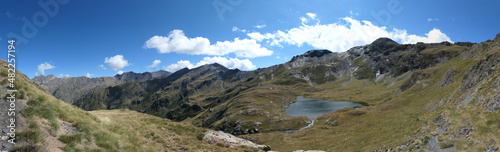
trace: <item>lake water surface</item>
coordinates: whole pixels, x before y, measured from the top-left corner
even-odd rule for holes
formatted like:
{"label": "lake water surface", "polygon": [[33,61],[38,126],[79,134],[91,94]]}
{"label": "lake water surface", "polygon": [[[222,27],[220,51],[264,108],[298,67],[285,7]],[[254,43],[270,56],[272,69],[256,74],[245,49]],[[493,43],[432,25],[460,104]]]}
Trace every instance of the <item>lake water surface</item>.
{"label": "lake water surface", "polygon": [[289,106],[286,110],[286,114],[287,114],[291,116],[306,116],[312,120],[321,115],[342,109],[341,108],[362,106],[362,104],[353,102],[337,101],[332,101],[321,99],[306,98],[302,97],[297,97],[297,102],[294,103]]}

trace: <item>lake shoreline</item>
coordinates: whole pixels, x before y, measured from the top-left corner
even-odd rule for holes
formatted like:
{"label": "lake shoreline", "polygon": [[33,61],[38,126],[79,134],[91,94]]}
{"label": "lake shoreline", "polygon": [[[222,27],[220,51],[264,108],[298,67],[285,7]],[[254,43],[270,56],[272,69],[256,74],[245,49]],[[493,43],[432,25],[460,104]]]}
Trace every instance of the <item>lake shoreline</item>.
{"label": "lake shoreline", "polygon": [[310,98],[306,98],[302,96],[298,96],[295,102],[291,104],[286,108],[285,113],[290,116],[299,117],[304,116],[308,117],[311,121],[308,125],[297,130],[277,131],[280,132],[291,133],[303,130],[312,127],[316,118],[322,115],[340,110],[349,107],[355,108],[368,105],[367,103],[361,102],[338,101],[333,101],[325,99]]}

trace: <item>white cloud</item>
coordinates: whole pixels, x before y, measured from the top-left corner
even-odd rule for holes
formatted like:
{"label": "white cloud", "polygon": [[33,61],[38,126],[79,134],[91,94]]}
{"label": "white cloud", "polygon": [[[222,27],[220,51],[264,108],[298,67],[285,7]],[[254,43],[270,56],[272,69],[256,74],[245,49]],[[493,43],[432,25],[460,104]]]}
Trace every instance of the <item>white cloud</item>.
{"label": "white cloud", "polygon": [[166,67],[162,67],[167,71],[169,71],[173,72],[187,67],[188,68],[190,69],[195,67],[194,65],[190,63],[190,61],[185,60],[181,60],[176,63],[170,65]]}
{"label": "white cloud", "polygon": [[428,18],[427,20],[428,22],[435,21],[439,21],[439,19],[437,18],[432,19],[434,18]]}
{"label": "white cloud", "polygon": [[124,68],[125,67],[130,65],[127,60],[124,59],[123,55],[115,55],[117,56],[110,57],[106,57],[105,59],[105,63],[108,63],[110,68],[111,68],[111,69],[116,71]]}
{"label": "white cloud", "polygon": [[102,64],[97,67],[104,70],[107,70],[107,67],[106,67]]}
{"label": "white cloud", "polygon": [[259,25],[253,26],[256,28],[260,29],[266,27],[266,25],[264,23],[263,25]]}
{"label": "white cloud", "polygon": [[56,77],[63,78],[68,78],[69,76],[69,74],[63,75],[65,74],[60,74]]}
{"label": "white cloud", "polygon": [[304,24],[308,22],[308,19],[304,17],[303,17],[298,18],[302,21],[302,24]]}
{"label": "white cloud", "polygon": [[44,74],[45,70],[53,69],[56,67],[52,65],[47,62],[46,62],[44,63],[43,63],[37,66],[39,67],[37,67],[38,71],[34,74],[37,75],[42,74],[42,75],[46,74],[45,73]]}
{"label": "white cloud", "polygon": [[235,26],[233,26],[232,30],[233,32],[237,31],[245,33],[248,31],[245,29],[241,29]]}
{"label": "white cloud", "polygon": [[305,14],[311,18],[311,19],[315,19],[317,15],[313,13],[307,13]]}
{"label": "white cloud", "polygon": [[438,29],[434,28],[434,29],[425,34],[427,36],[408,35],[406,31],[407,30],[403,30],[396,32],[398,34],[396,34],[391,38],[398,39],[399,39],[401,43],[406,44],[414,44],[418,42],[430,43],[443,42],[443,41],[454,42],[444,33],[443,33]]}
{"label": "white cloud", "polygon": [[230,69],[237,69],[235,68],[242,70],[251,70],[256,68],[256,66],[248,59],[241,60],[237,58],[230,58],[228,59],[224,57],[205,57],[204,59],[196,64],[196,67],[208,64],[217,63],[218,63]]}
{"label": "white cloud", "polygon": [[263,41],[272,46],[277,46],[282,47],[283,44],[294,45],[300,47],[305,44],[309,45],[315,48],[322,49],[328,49],[335,52],[347,51],[349,49],[355,46],[366,45],[381,37],[388,37],[403,44],[411,43],[424,42],[429,43],[447,41],[452,42],[449,37],[438,29],[433,29],[423,36],[419,36],[411,34],[408,34],[406,30],[393,28],[392,30],[388,30],[387,28],[374,25],[370,22],[365,20],[360,21],[349,17],[344,17],[338,23],[324,24],[320,24],[318,19],[316,24],[308,25],[303,23],[307,23],[308,19],[301,17],[303,25],[298,27],[283,31],[279,30],[271,33],[266,33],[262,34],[258,32],[246,33],[250,38],[259,42]]}
{"label": "white cloud", "polygon": [[159,66],[157,65],[161,63],[161,60],[154,60],[152,64],[147,67],[153,68],[157,66]]}
{"label": "white cloud", "polygon": [[87,73],[85,76],[89,78],[95,75],[93,74]]}
{"label": "white cloud", "polygon": [[121,70],[117,72],[118,75],[122,75],[124,72],[125,71],[121,71]]}
{"label": "white cloud", "polygon": [[256,66],[248,59],[241,60],[237,58],[228,58],[230,59],[223,57],[205,57],[205,58],[194,65],[189,61],[185,60],[181,60],[176,63],[170,65],[166,67],[164,67],[165,70],[173,72],[181,69],[186,67],[190,69],[194,68],[208,64],[218,63],[230,69],[237,69],[235,68],[242,70],[251,70],[256,68]]}
{"label": "white cloud", "polygon": [[359,13],[354,13],[351,9],[349,13],[351,14],[349,15],[359,15]]}
{"label": "white cloud", "polygon": [[153,48],[157,49],[161,53],[169,53],[173,52],[196,55],[224,55],[228,54],[233,53],[238,57],[255,58],[253,57],[269,56],[273,54],[273,52],[263,47],[254,40],[252,39],[242,39],[236,38],[232,41],[224,41],[222,42],[218,41],[214,44],[210,44],[210,41],[206,38],[200,37],[190,38],[186,37],[182,30],[172,30],[167,37],[161,36],[155,36],[149,39],[145,44],[144,48]]}

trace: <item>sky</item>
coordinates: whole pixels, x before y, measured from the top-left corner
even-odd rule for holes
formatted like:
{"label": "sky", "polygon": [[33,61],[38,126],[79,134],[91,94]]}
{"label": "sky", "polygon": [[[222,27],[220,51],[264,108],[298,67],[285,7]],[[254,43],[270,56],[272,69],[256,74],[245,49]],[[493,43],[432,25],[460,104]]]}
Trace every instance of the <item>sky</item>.
{"label": "sky", "polygon": [[95,0],[78,1],[74,0],[36,0],[31,1],[2,1],[0,7],[0,48],[4,48],[5,54],[0,57],[7,60],[8,40],[15,39],[16,52],[15,54],[16,68],[31,78],[36,76],[53,74],[59,77],[77,77],[82,76],[93,77],[112,76],[130,71],[142,73],[163,70],[174,72],[184,67],[193,68],[203,65],[217,62],[229,68],[249,71],[287,62],[294,56],[302,54],[311,49],[327,49],[334,52],[343,52],[354,46],[369,44],[380,37],[388,37],[402,44],[413,44],[419,42],[429,43],[446,41],[453,42],[482,42],[495,37],[500,31],[500,8],[500,1],[486,0],[473,1],[429,0],[307,0],[208,0],[204,1],[184,0],[150,0],[146,1],[118,0],[101,1]]}

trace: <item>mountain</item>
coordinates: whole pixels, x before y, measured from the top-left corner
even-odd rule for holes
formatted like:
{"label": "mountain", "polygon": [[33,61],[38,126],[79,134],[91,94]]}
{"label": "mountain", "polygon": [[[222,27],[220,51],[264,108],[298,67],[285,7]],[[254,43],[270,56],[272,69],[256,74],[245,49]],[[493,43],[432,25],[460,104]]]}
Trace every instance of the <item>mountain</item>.
{"label": "mountain", "polygon": [[126,72],[120,75],[118,74],[113,77],[104,77],[90,78],[82,76],[80,77],[69,77],[59,78],[53,75],[46,76],[42,75],[34,77],[33,80],[45,89],[49,93],[53,95],[57,98],[61,100],[65,101],[71,104],[76,100],[80,98],[84,95],[90,92],[109,86],[113,86],[124,83],[132,81],[144,81],[153,79],[167,77],[172,73],[165,71],[161,70],[154,72],[137,73],[131,72]]}
{"label": "mountain", "polygon": [[[17,70],[14,83],[16,91],[13,95],[9,94],[10,86],[8,64],[5,60],[0,60],[0,83],[1,107],[11,107],[0,109],[0,122],[3,132],[1,151],[48,151],[52,152],[59,151],[140,151],[144,152],[151,151],[257,151],[267,147],[223,133],[194,126],[186,123],[174,122],[170,120],[128,110],[113,110],[85,111],[60,100],[49,94],[35,82]],[[138,74],[130,73],[119,77],[132,80],[144,80],[144,76],[153,74]],[[50,75],[46,77],[37,77],[49,82],[57,78]],[[11,104],[9,96],[16,96],[15,106]],[[71,81],[76,81],[85,78],[79,77]],[[13,140],[15,145],[6,141]],[[162,72],[156,74],[170,74]],[[95,79],[89,81],[96,82]],[[15,116],[10,114],[15,112]]]}
{"label": "mountain", "polygon": [[[85,93],[74,100],[73,104],[85,110],[118,109],[128,109],[201,127],[219,130],[266,145],[281,151],[291,151],[299,149],[319,149],[329,151],[381,151],[385,150],[470,151],[496,150],[500,141],[500,96],[500,68],[500,33],[493,39],[478,44],[466,42],[448,43],[450,42],[435,43],[399,44],[389,38],[380,38],[370,44],[354,47],[344,52],[339,53],[326,50],[312,50],[294,57],[285,63],[251,71],[230,70],[219,64],[211,64],[192,69],[182,69],[166,77],[105,86]],[[359,102],[366,106],[355,108],[347,108],[318,117],[311,128],[292,133],[282,132],[306,127],[312,121],[305,117],[294,117],[287,115],[285,111],[288,106],[296,101],[297,96],[342,101]]]}

